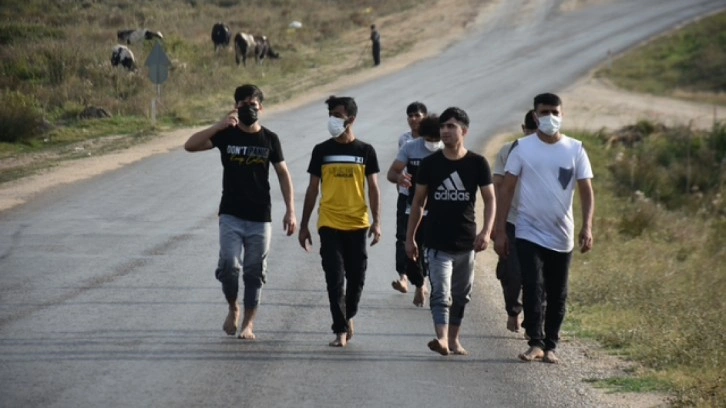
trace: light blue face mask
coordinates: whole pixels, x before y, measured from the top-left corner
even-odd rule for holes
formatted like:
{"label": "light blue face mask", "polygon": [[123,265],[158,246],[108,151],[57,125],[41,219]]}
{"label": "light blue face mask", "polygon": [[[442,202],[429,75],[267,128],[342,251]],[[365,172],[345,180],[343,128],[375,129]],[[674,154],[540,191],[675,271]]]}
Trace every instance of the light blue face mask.
{"label": "light blue face mask", "polygon": [[552,115],[546,115],[538,118],[538,129],[542,132],[550,136],[557,134],[560,130],[562,121],[561,117]]}
{"label": "light blue face mask", "polygon": [[345,120],[334,116],[330,116],[328,123],[328,129],[330,133],[332,138],[336,138],[345,132],[346,129]]}

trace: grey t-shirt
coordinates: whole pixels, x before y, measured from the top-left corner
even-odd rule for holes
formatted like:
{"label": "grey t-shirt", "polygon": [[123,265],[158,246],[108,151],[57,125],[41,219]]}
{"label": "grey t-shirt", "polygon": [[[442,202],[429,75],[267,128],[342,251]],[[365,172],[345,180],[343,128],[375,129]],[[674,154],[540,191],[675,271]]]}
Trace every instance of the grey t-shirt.
{"label": "grey t-shirt", "polygon": [[[495,175],[499,175],[503,177],[505,174],[505,167],[508,157],[512,150],[514,142],[508,142],[502,146],[496,157],[492,173]],[[507,223],[516,224],[516,220],[518,215],[518,211],[520,190],[520,183],[517,183],[507,218]]]}

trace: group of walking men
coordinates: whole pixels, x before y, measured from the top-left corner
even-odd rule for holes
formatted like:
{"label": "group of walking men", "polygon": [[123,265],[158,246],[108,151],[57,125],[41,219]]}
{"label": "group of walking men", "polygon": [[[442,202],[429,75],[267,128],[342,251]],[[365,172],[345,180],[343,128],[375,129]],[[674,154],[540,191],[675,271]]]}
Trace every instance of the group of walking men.
{"label": "group of walking men", "polygon": [[[501,279],[508,317],[507,328],[518,332],[520,311],[525,311],[523,325],[531,347],[519,356],[524,361],[540,360],[557,363],[555,351],[564,317],[569,267],[574,246],[573,198],[575,186],[579,191],[584,215],[578,240],[582,253],[591,249],[594,197],[590,180],[593,174],[582,143],[561,133],[562,104],[558,96],[549,93],[537,95],[525,121],[524,137],[502,148],[492,175],[487,159],[463,146],[470,124],[467,112],[454,106],[437,115],[429,113],[422,102],[411,103],[406,109],[410,130],[399,139],[399,151],[387,173],[387,179],[398,186],[396,246],[396,270],[399,275],[391,284],[398,291],[407,293],[409,282],[415,287],[414,304],[422,308],[428,295],[426,277],[431,288],[429,301],[436,337],[428,342],[429,349],[442,355],[468,354],[461,343],[460,333],[465,309],[473,290],[475,253],[486,249],[493,237],[498,258],[497,277]],[[286,209],[282,225],[288,236],[298,231],[299,245],[309,252],[313,242],[308,224],[319,195],[317,229],[335,338],[328,345],[344,348],[354,335],[353,319],[357,313],[367,269],[367,236],[373,246],[381,239],[381,199],[377,175],[380,170],[375,148],[357,138],[353,128],[359,108],[353,98],[332,96],[327,99],[329,139],[314,146],[308,167],[309,179],[299,226],[295,212],[293,186],[278,136],[260,124],[258,115],[263,109],[264,94],[256,85],[246,84],[235,89],[235,109],[217,123],[192,135],[184,145],[189,152],[219,149],[223,168],[222,197],[219,209],[219,259],[215,272],[229,306],[223,328],[226,333],[247,340],[255,339],[254,323],[266,274],[271,235],[270,163],[277,175]],[[475,208],[477,190],[484,203],[483,226],[477,231]],[[240,271],[244,285],[241,310],[238,298]]]}

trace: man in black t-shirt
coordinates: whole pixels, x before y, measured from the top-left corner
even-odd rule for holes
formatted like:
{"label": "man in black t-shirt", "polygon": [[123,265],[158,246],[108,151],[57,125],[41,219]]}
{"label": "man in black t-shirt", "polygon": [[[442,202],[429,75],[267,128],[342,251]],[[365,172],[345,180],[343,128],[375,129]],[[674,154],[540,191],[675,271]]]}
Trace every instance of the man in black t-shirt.
{"label": "man in black t-shirt", "polygon": [[[273,166],[277,175],[286,207],[283,224],[288,237],[295,232],[297,224],[294,207],[293,185],[286,165],[278,136],[258,122],[258,114],[262,109],[263,93],[256,85],[246,84],[235,89],[236,109],[219,122],[191,136],[184,145],[185,149],[190,152],[209,150],[216,147],[220,152],[223,169],[223,189],[219,212],[219,227],[220,253],[215,275],[222,285],[222,289],[229,306],[228,314],[223,326],[224,331],[231,336],[239,333],[238,338],[249,340],[255,339],[253,328],[262,287],[265,282],[267,261],[271,237],[271,206],[269,176],[269,164]],[[239,323],[240,313],[238,298],[240,268],[242,272],[244,285],[244,310],[241,327]]]}
{"label": "man in black t-shirt", "polygon": [[[468,134],[469,118],[465,111],[453,106],[445,110],[439,117],[441,139],[445,148],[422,159],[417,173],[415,192],[412,203],[406,238],[406,252],[410,258],[416,260],[420,256],[426,256],[429,268],[429,277],[432,288],[430,302],[436,337],[427,344],[430,349],[443,355],[454,354],[464,355],[468,353],[460,343],[460,328],[463,318],[465,306],[471,299],[474,277],[474,254],[488,247],[495,214],[495,197],[489,164],[483,156],[467,150],[464,146],[464,137]],[[477,188],[480,192],[484,203],[484,227],[476,233],[475,208]],[[421,221],[425,205],[428,211],[424,231],[425,254],[419,254],[419,249],[414,237]]]}

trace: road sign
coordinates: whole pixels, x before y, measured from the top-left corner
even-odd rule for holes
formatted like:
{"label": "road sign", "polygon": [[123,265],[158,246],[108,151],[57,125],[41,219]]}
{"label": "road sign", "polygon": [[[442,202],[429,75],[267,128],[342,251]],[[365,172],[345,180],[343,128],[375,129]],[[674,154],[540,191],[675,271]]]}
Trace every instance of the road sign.
{"label": "road sign", "polygon": [[168,78],[168,73],[171,62],[158,41],[144,64],[149,68],[149,78],[153,83],[158,85],[164,83]]}

